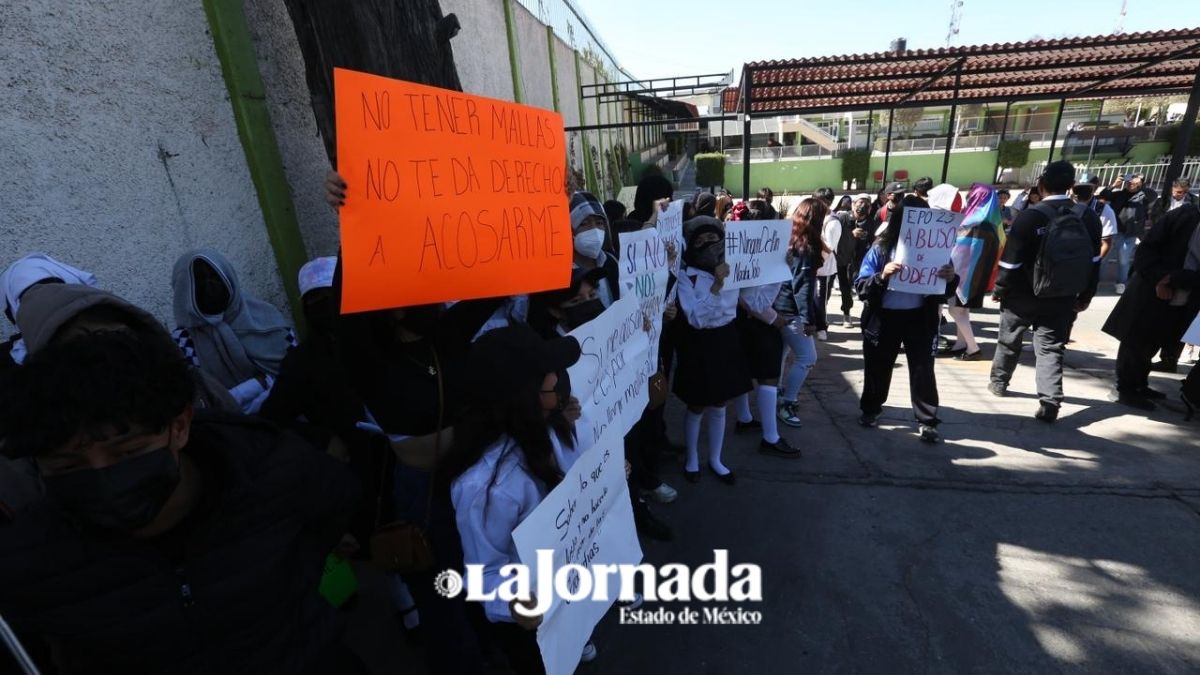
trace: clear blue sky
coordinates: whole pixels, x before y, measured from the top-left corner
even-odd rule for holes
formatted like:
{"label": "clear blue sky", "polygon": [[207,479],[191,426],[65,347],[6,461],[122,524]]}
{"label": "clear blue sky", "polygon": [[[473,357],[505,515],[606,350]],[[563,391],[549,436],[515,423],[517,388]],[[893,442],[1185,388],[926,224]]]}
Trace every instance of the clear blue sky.
{"label": "clear blue sky", "polygon": [[[907,37],[909,49],[945,47],[951,13],[950,0],[848,0],[840,2],[816,2],[812,0],[576,0],[620,64],[637,78],[739,71],[744,62],[885,51],[893,37]],[[951,44],[958,46],[1023,41],[1031,39],[1110,34],[1117,26],[1122,0],[963,0],[960,33]],[[1123,23],[1126,33],[1200,26],[1200,0],[1129,0]]]}

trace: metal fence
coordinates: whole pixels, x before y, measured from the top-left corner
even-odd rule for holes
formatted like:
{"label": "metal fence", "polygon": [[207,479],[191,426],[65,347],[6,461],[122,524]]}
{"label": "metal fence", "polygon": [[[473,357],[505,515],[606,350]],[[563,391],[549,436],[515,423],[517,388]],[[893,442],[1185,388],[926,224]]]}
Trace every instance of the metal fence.
{"label": "metal fence", "polygon": [[[1099,176],[1101,186],[1112,185],[1117,178],[1131,174],[1142,174],[1145,178],[1145,185],[1157,191],[1165,177],[1170,161],[1170,157],[1160,157],[1158,162],[1150,164],[1133,164],[1114,162],[1099,163],[1073,162],[1077,174],[1085,172]],[[1044,170],[1047,162],[1041,161],[1023,169],[1020,173],[1021,183],[1031,185]],[[1184,161],[1181,176],[1191,178],[1193,182],[1200,178],[1200,157],[1187,157]]]}

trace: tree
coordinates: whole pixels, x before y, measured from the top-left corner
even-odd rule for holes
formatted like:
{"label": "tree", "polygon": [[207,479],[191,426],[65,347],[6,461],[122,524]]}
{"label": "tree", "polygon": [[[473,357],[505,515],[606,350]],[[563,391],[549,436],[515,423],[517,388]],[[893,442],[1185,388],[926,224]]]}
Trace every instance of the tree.
{"label": "tree", "polygon": [[313,110],[329,158],[336,166],[336,151],[333,106],[333,68],[341,67],[453,90],[462,90],[449,40],[459,31],[459,22],[454,13],[443,17],[438,0],[358,0],[351,2],[336,0],[284,0],[292,20],[304,61]]}
{"label": "tree", "polygon": [[723,153],[717,152],[716,153],[698,154],[694,157],[696,168],[696,184],[705,187],[713,188],[724,183],[724,167],[726,158]]}
{"label": "tree", "polygon": [[[912,108],[901,108],[894,111],[893,114],[894,119],[893,132],[894,136],[899,135],[907,136],[924,117],[925,111],[923,107],[916,107]],[[898,130],[899,134],[895,134]]]}

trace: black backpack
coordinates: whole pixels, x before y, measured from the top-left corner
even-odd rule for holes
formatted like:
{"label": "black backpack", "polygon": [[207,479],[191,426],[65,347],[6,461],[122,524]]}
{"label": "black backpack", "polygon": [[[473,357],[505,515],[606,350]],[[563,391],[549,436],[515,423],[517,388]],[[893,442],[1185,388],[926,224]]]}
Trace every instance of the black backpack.
{"label": "black backpack", "polygon": [[1033,207],[1048,217],[1049,221],[1043,232],[1032,275],[1032,291],[1037,298],[1053,298],[1074,297],[1084,292],[1089,285],[1095,264],[1095,241],[1081,218],[1088,206],[1066,203],[1060,207],[1042,202]]}

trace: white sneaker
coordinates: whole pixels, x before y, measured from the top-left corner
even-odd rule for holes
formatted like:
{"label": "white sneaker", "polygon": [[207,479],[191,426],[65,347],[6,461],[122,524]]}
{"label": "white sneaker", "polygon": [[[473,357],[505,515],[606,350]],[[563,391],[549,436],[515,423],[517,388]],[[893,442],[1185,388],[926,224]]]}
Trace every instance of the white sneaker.
{"label": "white sneaker", "polygon": [[1120,295],[1124,293],[1126,288],[1126,284],[1116,283],[1114,290],[1116,294]]}
{"label": "white sneaker", "polygon": [[827,331],[821,330],[823,331],[817,331],[815,336],[817,340],[822,341],[828,341],[828,335]]}
{"label": "white sneaker", "polygon": [[659,503],[665,504],[673,502],[677,498],[678,492],[664,482],[656,488],[652,490],[642,490],[642,495],[647,498]]}
{"label": "white sneaker", "polygon": [[843,314],[843,322],[842,326],[846,328],[853,328],[853,320],[850,314]]}
{"label": "white sneaker", "polygon": [[598,653],[594,643],[589,640],[584,647],[581,657],[581,662],[586,663],[594,661],[597,657]]}

